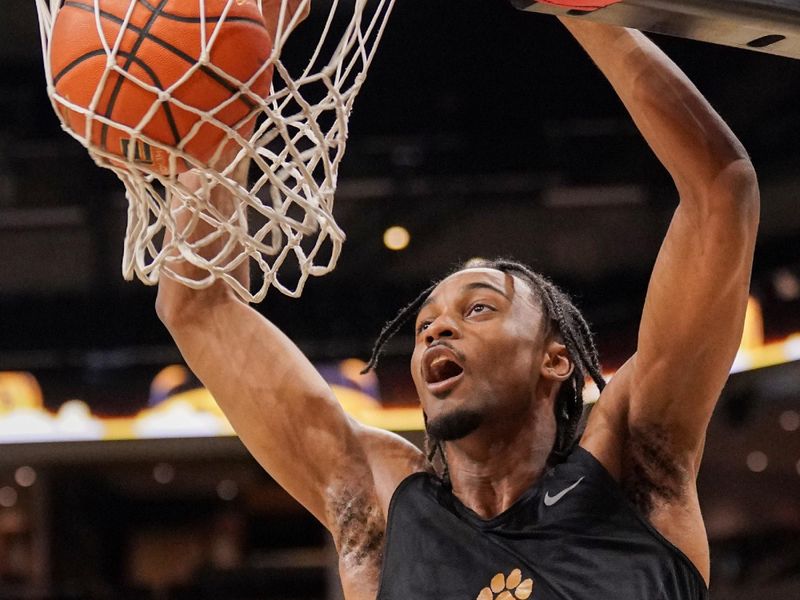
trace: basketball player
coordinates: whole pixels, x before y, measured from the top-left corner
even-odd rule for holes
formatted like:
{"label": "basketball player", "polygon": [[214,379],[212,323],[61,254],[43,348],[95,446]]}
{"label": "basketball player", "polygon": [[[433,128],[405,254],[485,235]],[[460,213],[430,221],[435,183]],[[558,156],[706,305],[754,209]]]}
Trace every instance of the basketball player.
{"label": "basketball player", "polygon": [[[415,319],[416,341],[411,362],[412,375],[426,419],[431,448],[429,456],[393,434],[360,425],[346,415],[319,374],[288,338],[222,284],[196,291],[162,277],[157,308],[188,363],[220,403],[244,443],[272,477],[327,527],[335,541],[345,596],[350,600],[479,600],[525,598],[541,600],[677,600],[707,598],[709,550],[695,485],[709,419],[732,364],[742,331],[759,210],[756,176],[744,148],[682,72],[640,32],[575,20],[563,22],[609,80],[648,143],[674,179],[680,200],[654,267],[641,320],[637,350],[604,389],[589,329],[568,298],[549,282],[521,265],[500,261],[459,269],[422,294],[384,333],[375,352],[408,315]],[[581,390],[586,375],[596,380],[603,391],[580,438]],[[220,192],[212,200],[224,209],[232,202]],[[194,267],[185,263],[178,267],[191,278]],[[194,175],[185,175],[185,185],[198,185]]]}

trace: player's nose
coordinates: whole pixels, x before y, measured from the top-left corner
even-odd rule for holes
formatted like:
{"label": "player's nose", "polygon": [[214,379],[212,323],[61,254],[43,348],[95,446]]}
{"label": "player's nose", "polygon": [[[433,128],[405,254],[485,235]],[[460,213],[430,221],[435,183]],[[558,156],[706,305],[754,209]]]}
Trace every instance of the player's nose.
{"label": "player's nose", "polygon": [[436,341],[443,339],[450,339],[460,337],[460,331],[456,322],[452,317],[445,313],[438,316],[427,328],[425,337],[427,345],[429,345]]}

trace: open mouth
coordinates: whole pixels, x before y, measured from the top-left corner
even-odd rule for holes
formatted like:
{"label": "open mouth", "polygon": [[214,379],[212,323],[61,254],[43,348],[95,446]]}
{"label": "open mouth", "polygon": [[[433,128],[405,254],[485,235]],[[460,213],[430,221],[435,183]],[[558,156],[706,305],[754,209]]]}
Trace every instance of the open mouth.
{"label": "open mouth", "polygon": [[454,361],[444,356],[437,356],[429,364],[426,370],[426,383],[438,383],[458,376],[463,372],[463,368]]}
{"label": "open mouth", "polygon": [[450,391],[459,381],[465,370],[458,360],[456,353],[452,350],[444,346],[440,346],[428,349],[423,365],[423,376],[429,390],[435,394],[443,394]]}

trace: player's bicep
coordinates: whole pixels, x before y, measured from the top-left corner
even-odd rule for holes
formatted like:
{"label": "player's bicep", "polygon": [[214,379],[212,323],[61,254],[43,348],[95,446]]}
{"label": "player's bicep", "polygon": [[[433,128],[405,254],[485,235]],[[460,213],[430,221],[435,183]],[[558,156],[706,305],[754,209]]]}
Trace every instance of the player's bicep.
{"label": "player's bicep", "polygon": [[633,423],[646,424],[650,422],[670,426],[699,442],[718,396],[726,379],[740,341],[748,293],[758,218],[758,190],[749,163],[741,161],[731,165],[703,192],[709,196],[697,202],[682,202],[675,214],[653,270],[641,322],[637,351],[631,373],[629,419]]}
{"label": "player's bicep", "polygon": [[331,502],[341,502],[337,495],[340,489],[370,491],[372,481],[368,463],[352,422],[344,412],[327,384],[298,348],[276,327],[248,306],[231,298],[214,304],[207,308],[192,308],[190,317],[168,325],[188,364],[215,398],[248,449],[273,478],[327,526],[331,524]]}

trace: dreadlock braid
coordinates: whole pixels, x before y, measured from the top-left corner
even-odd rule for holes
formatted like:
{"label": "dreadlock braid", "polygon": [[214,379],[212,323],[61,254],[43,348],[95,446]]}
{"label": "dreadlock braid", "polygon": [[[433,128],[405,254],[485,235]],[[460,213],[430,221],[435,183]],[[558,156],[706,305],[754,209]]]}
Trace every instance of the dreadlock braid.
{"label": "dreadlock braid", "polygon": [[[441,462],[441,471],[440,476],[443,482],[446,486],[450,486],[449,470],[444,447],[441,441],[427,433],[427,428],[426,426],[425,449],[425,454],[429,465],[434,468],[437,454]],[[426,425],[427,427],[427,419],[425,416]]]}
{"label": "dreadlock braid", "polygon": [[400,310],[395,318],[385,324],[374,345],[370,359],[360,374],[365,374],[377,367],[379,358],[384,346],[399,330],[409,319],[413,315],[415,315],[424,301],[433,290],[438,282],[431,285],[421,293],[411,302]]}
{"label": "dreadlock braid", "polygon": [[[488,268],[519,277],[528,283],[543,311],[548,334],[556,334],[564,344],[573,365],[573,372],[559,390],[554,408],[557,428],[555,442],[548,461],[551,465],[564,461],[578,441],[579,427],[584,413],[582,392],[588,374],[601,392],[606,385],[602,376],[598,353],[588,324],[569,296],[548,279],[522,263],[504,259],[470,261],[458,267],[448,275],[470,268]],[[399,311],[396,317],[385,325],[374,345],[371,357],[363,373],[375,368],[385,345],[418,310],[439,282],[437,281]],[[433,465],[437,456],[441,459],[442,467],[441,477],[449,486],[449,473],[443,443],[426,432],[425,449],[428,462]]]}

